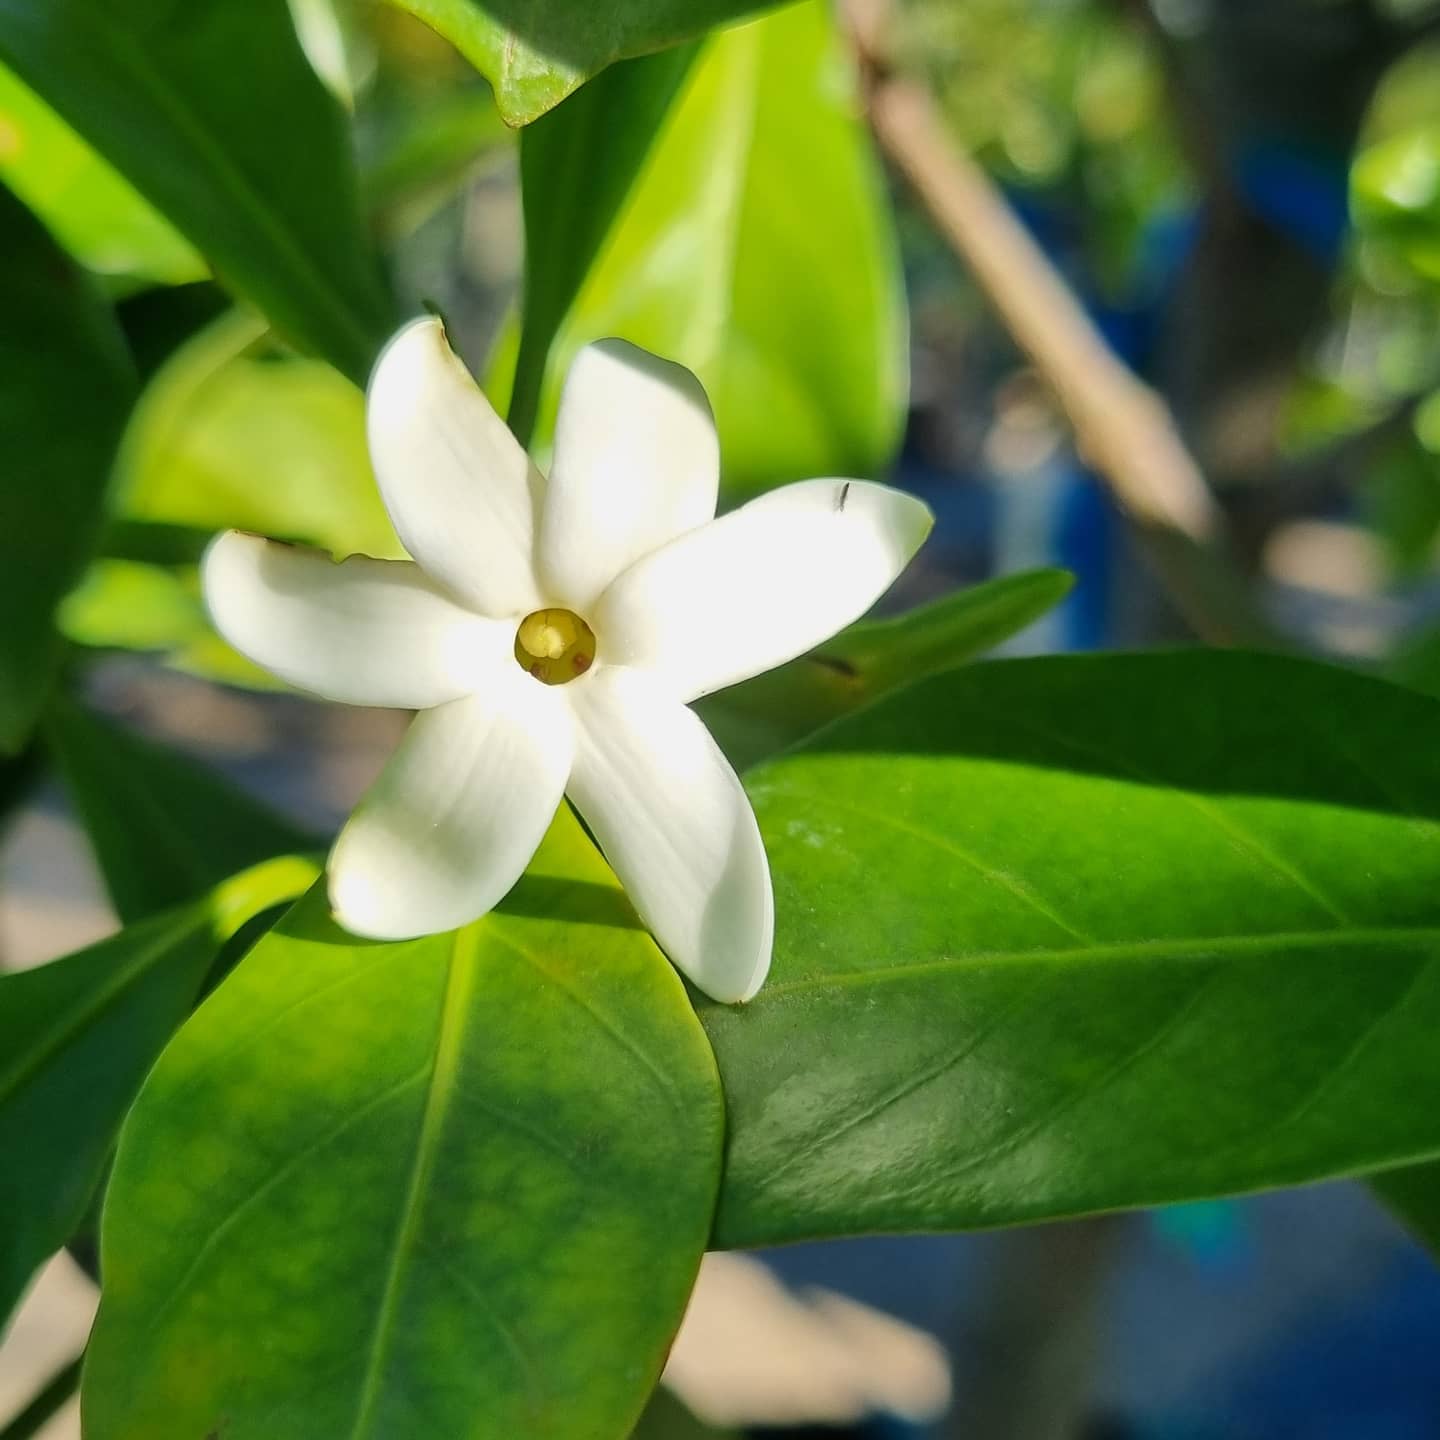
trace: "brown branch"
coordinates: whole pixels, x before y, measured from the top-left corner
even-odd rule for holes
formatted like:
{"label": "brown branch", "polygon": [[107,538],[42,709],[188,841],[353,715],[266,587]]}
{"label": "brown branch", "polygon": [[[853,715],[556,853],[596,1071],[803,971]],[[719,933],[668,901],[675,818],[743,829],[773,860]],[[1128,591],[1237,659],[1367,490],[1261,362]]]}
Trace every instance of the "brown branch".
{"label": "brown branch", "polygon": [[969,271],[1014,339],[1054,391],[1074,430],[1078,447],[1136,527],[1161,580],[1183,615],[1202,637],[1220,644],[1267,642],[1275,638],[1250,599],[1247,585],[1223,558],[1223,518],[1196,463],[1181,440],[1166,405],[1114,353],[1050,261],[979,166],[949,139],[931,96],[918,84],[888,71],[880,47],[885,12],[881,0],[851,0],[852,35],[867,73],[870,123],[878,143]]}

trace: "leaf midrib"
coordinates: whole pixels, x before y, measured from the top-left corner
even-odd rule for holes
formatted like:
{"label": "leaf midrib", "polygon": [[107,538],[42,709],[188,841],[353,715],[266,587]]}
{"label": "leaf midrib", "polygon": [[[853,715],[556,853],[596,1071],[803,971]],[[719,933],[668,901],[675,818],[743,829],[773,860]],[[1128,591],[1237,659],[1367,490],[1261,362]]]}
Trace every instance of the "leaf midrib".
{"label": "leaf midrib", "polygon": [[208,918],[203,910],[197,910],[184,928],[166,929],[152,945],[146,947],[124,964],[116,967],[101,985],[89,992],[84,1003],[73,1010],[35,1046],[22,1053],[20,1061],[7,1072],[0,1073],[0,1104],[7,1102],[75,1037],[103,1015],[114,999],[125,991],[135,980],[201,932]]}
{"label": "leaf midrib", "polygon": [[[113,23],[102,11],[95,12],[105,29],[111,57],[137,87],[149,95],[177,130],[195,148],[206,167],[220,179],[291,269],[317,298],[347,345],[355,345],[357,357],[367,355],[373,348],[363,326],[355,320],[343,294],[331,289],[325,267],[316,264],[259,196],[242,170],[238,169],[193,112],[146,60],[143,52],[123,29]],[[149,186],[131,179],[127,169],[125,177],[169,218],[168,208],[150,194]],[[195,244],[187,226],[181,226],[182,233]]]}
{"label": "leaf midrib", "polygon": [[445,992],[441,1002],[431,1072],[412,1163],[368,1354],[363,1388],[349,1440],[360,1440],[372,1424],[381,1390],[385,1354],[393,1333],[403,1277],[416,1246],[425,1196],[432,1179],[449,1106],[454,1097],[464,1034],[477,972],[478,927],[472,925],[456,932],[452,941]]}
{"label": "leaf midrib", "polygon": [[830,973],[768,984],[747,1008],[750,1013],[779,996],[817,989],[901,980],[928,974],[959,972],[983,966],[1027,964],[1072,964],[1159,958],[1188,963],[1203,963],[1233,954],[1262,953],[1276,947],[1293,949],[1425,943],[1440,944],[1440,926],[1409,927],[1354,927],[1325,930],[1280,931],[1241,935],[1160,937],[1146,940],[1106,942],[1088,946],[984,951],[914,963]]}

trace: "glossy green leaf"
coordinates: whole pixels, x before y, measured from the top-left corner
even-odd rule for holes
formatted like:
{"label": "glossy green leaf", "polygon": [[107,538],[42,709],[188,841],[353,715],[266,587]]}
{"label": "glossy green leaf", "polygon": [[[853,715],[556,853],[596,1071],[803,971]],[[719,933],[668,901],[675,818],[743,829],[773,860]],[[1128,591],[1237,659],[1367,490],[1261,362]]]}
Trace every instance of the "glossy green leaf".
{"label": "glossy green leaf", "polygon": [[688,46],[614,66],[576,93],[564,106],[524,129],[521,140],[521,173],[525,228],[525,287],[508,422],[515,434],[527,445],[534,430],[547,361],[552,344],[620,210],[696,56],[698,47]]}
{"label": "glossy green leaf", "polygon": [[726,1087],[729,1136],[716,1243],[746,1247],[814,1235],[984,1227],[1292,1184],[1440,1157],[1440,890],[1440,703],[1346,671],[1281,657],[1195,652],[996,663],[949,672],[843,721],[749,777],[775,875],[777,930],[774,970],[764,991],[742,1011],[700,1004]]}
{"label": "glossy green leaf", "polygon": [[0,188],[0,411],[0,434],[4,435],[5,471],[0,496],[0,754],[20,749],[41,710],[59,662],[61,642],[53,624],[56,607],[90,558],[99,538],[105,490],[116,446],[133,397],[134,381],[129,355],[109,309],[87,279],[8,190]]}
{"label": "glossy green leaf", "polygon": [[36,969],[0,976],[0,1182],[0,1323],[14,1305],[37,1267],[69,1238],[84,1216],[123,1117],[154,1060],[194,1002],[225,943],[248,919],[302,891],[316,873],[314,863],[287,858],[268,862],[229,881],[207,899],[158,915],[94,946]]}
{"label": "glossy green leaf", "polygon": [[1371,1177],[1372,1187],[1416,1237],[1440,1259],[1440,1160],[1420,1165],[1403,1167]]}
{"label": "glossy green leaf", "polygon": [[391,0],[447,38],[492,84],[501,113],[511,125],[525,125],[556,105],[591,76],[618,59],[658,50],[771,6],[781,0],[621,0],[600,7],[585,0]]}
{"label": "glossy green leaf", "polygon": [[204,767],[177,752],[130,733],[69,701],[53,705],[44,732],[93,847],[111,898],[122,920],[133,922],[204,893],[235,872],[278,855],[315,848],[317,842]]}
{"label": "glossy green leaf", "polygon": [[101,1236],[106,1286],[87,1365],[83,1401],[90,1440],[164,1440],[221,1429],[227,1440],[440,1435],[483,1440],[599,1440],[627,1436],[652,1388],[687,1299],[710,1226],[720,1161],[722,1105],[712,1059],[677,976],[642,931],[577,823],[564,811],[525,879],[493,914],[457,933],[396,945],[360,944],[332,928],[317,891],[259,945],[167,1049],[124,1127]]}
{"label": "glossy green leaf", "polygon": [[1016,574],[958,591],[892,619],[857,622],[805,656],[697,702],[696,708],[734,765],[742,771],[811,734],[831,721],[871,703],[890,691],[969,660],[1019,632],[1063,598],[1074,582],[1067,571],[1044,569]]}
{"label": "glossy green leaf", "polygon": [[[891,218],[857,104],[854,76],[827,4],[809,0],[708,39],[686,74],[551,347],[536,432],[539,448],[548,445],[560,383],[580,344],[614,334],[689,366],[705,384],[719,424],[725,482],[733,494],[813,475],[873,475],[886,468],[898,441],[907,385],[904,305]],[[569,289],[566,224],[593,243],[600,220],[573,221],[551,192],[564,192],[583,173],[601,211],[615,198],[606,177],[612,133],[622,136],[620,174],[638,158],[631,122],[651,116],[677,61],[660,57],[618,70],[595,101],[571,102],[547,120],[542,142],[523,146],[524,184],[532,228],[548,214],[561,232],[532,238],[530,290],[547,306]],[[509,401],[515,357],[502,346],[488,388],[502,408]]]}
{"label": "glossy green leaf", "polygon": [[109,275],[173,284],[201,279],[208,273],[203,261],[139,193],[11,71],[0,66],[0,178],[36,213],[64,246],[88,268]]}
{"label": "glossy green leaf", "polygon": [[176,7],[172,0],[46,0],[0,0],[0,58],[103,155],[203,253],[223,279],[255,304],[284,335],[362,382],[393,319],[361,221],[352,159],[342,114],[299,50],[286,0]]}

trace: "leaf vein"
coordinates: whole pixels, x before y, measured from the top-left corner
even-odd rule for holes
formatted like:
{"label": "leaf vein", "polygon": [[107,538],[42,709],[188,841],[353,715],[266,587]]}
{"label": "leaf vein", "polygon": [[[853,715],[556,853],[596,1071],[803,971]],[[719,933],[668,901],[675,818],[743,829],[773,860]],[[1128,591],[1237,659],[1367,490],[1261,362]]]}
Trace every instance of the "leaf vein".
{"label": "leaf vein", "polygon": [[784,793],[851,813],[869,822],[883,825],[921,840],[957,858],[987,879],[997,884],[1071,937],[1086,943],[1093,943],[1095,938],[1065,920],[1024,881],[989,865],[948,838],[919,826],[910,824],[884,812],[873,811],[833,796],[796,788],[790,784],[786,784]]}

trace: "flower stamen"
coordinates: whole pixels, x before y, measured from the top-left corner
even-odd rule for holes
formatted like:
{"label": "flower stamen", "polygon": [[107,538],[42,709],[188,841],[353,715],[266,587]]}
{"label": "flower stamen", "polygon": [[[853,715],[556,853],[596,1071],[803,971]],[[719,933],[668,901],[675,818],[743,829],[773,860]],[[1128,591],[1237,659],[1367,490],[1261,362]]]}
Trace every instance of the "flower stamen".
{"label": "flower stamen", "polygon": [[514,653],[517,662],[534,678],[548,685],[563,684],[575,679],[590,669],[596,654],[596,637],[588,624],[574,612],[564,608],[548,608],[532,612],[521,621],[516,634]]}

